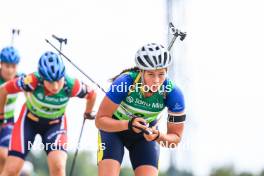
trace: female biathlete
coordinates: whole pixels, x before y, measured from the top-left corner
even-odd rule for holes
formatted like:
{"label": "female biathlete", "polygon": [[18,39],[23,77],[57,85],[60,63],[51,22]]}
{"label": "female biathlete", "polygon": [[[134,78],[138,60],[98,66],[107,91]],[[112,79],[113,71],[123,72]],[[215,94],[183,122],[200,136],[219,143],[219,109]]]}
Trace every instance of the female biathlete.
{"label": "female biathlete", "polygon": [[[95,92],[86,85],[75,79],[68,77],[65,73],[65,67],[61,58],[56,54],[52,52],[45,52],[40,58],[38,66],[38,71],[23,77],[12,80],[4,84],[0,89],[0,108],[5,102],[4,98],[7,94],[11,94],[24,91],[26,96],[26,102],[21,111],[18,121],[15,123],[11,139],[8,157],[1,176],[13,176],[18,175],[23,165],[26,156],[30,150],[35,138],[36,134],[40,134],[42,138],[42,142],[47,155],[49,170],[51,176],[65,176],[65,169],[67,154],[66,155],[67,132],[65,110],[68,102],[71,97],[87,98],[86,110],[85,111],[84,118],[91,118],[90,114],[94,105],[96,97]],[[0,112],[4,112],[1,108]]]}
{"label": "female biathlete", "polygon": [[[1,108],[0,109],[4,109],[4,111],[1,111],[0,116],[0,173],[1,173],[7,157],[9,144],[14,123],[14,119],[15,105],[17,98],[17,94],[11,94],[6,97],[3,98],[5,98],[5,102]],[[1,68],[0,71],[0,85],[4,84],[5,82],[15,78],[16,77],[18,77],[17,70],[17,65],[19,64],[20,60],[20,56],[17,50],[13,47],[6,47],[1,50],[0,55]]]}
{"label": "female biathlete", "polygon": [[[166,77],[167,73],[167,67],[171,64],[172,60],[168,50],[161,45],[153,43],[144,46],[137,51],[135,59],[136,63],[136,67],[132,69],[128,69],[124,71],[118,76],[114,78],[109,90],[103,100],[99,108],[96,119],[96,126],[100,129],[99,134],[98,167],[99,176],[115,176],[119,175],[121,165],[124,153],[124,146],[128,149],[131,162],[136,176],[153,176],[158,175],[159,144],[163,143],[167,147],[174,147],[180,142],[183,130],[185,118],[184,108],[185,109],[183,96],[179,88],[170,80]],[[167,133],[162,133],[156,128],[158,115],[166,106],[168,109]],[[146,135],[141,129],[152,131],[152,134]]]}

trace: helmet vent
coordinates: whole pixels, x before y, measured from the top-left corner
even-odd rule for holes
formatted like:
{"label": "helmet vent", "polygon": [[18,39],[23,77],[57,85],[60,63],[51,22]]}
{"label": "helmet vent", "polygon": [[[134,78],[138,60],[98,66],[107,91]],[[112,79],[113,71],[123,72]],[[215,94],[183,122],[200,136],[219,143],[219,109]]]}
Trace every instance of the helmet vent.
{"label": "helmet vent", "polygon": [[[165,52],[164,55],[165,60],[167,60],[167,52]],[[164,63],[165,63],[165,62],[164,61]]]}
{"label": "helmet vent", "polygon": [[167,60],[167,53],[164,53],[164,55],[165,55],[163,64],[165,65]]}
{"label": "helmet vent", "polygon": [[144,55],[145,60],[149,63],[148,64],[152,66],[153,68],[154,66],[150,59],[148,55]]}
{"label": "helmet vent", "polygon": [[54,66],[51,66],[51,70],[53,74],[55,71],[55,70]]}
{"label": "helmet vent", "polygon": [[140,57],[137,57],[138,62],[145,67],[147,67],[147,66],[142,60]]}
{"label": "helmet vent", "polygon": [[161,55],[158,56],[159,60],[159,63],[161,63],[161,58],[162,60]]}
{"label": "helmet vent", "polygon": [[156,65],[158,64],[156,56],[153,56],[154,61]]}

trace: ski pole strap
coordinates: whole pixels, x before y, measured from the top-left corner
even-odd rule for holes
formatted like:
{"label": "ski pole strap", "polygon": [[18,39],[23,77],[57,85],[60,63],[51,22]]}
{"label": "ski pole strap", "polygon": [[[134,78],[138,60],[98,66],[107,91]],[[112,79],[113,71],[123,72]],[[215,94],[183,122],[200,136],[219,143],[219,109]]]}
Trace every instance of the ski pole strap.
{"label": "ski pole strap", "polygon": [[151,141],[156,141],[160,136],[160,131],[158,129],[158,136],[157,134],[156,138],[155,138]]}

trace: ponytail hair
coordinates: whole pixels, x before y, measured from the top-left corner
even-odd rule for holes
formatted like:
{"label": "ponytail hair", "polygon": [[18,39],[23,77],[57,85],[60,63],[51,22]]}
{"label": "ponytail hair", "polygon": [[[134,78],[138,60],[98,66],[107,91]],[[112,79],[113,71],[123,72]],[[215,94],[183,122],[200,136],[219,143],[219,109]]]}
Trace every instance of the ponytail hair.
{"label": "ponytail hair", "polygon": [[139,72],[141,70],[137,67],[131,67],[133,68],[129,68],[122,71],[122,72],[110,79],[111,82],[115,81],[119,76],[126,72],[135,71],[135,72]]}

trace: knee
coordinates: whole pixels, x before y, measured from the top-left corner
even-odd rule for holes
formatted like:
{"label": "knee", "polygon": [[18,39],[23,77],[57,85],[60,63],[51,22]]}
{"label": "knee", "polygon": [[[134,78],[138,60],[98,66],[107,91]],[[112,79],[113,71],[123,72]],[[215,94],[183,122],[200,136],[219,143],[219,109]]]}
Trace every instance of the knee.
{"label": "knee", "polygon": [[0,165],[3,166],[6,160],[6,156],[0,156]]}
{"label": "knee", "polygon": [[101,161],[98,163],[98,175],[101,176],[115,176],[120,174],[120,167],[121,167],[119,162],[115,160],[110,159],[106,159]]}
{"label": "knee", "polygon": [[50,168],[51,176],[58,176],[65,175],[65,165],[63,163],[60,163],[56,164]]}
{"label": "knee", "polygon": [[7,153],[9,152],[5,151],[1,151],[0,154],[0,164],[3,165],[3,162],[4,164],[7,158]]}
{"label": "knee", "polygon": [[57,163],[53,166],[54,170],[60,170],[58,171],[64,170],[64,169],[66,165],[62,162],[59,162]]}
{"label": "knee", "polygon": [[9,167],[11,166],[5,166],[3,171],[1,175],[2,176],[2,175],[5,176],[17,176],[19,174],[20,170],[19,168],[13,166]]}
{"label": "knee", "polygon": [[11,156],[7,157],[3,170],[1,176],[17,176],[22,168],[24,163],[24,160],[20,158]]}
{"label": "knee", "polygon": [[66,162],[67,158],[67,154],[63,151],[53,151],[48,154],[48,162],[50,173],[51,176],[64,176],[65,174]]}
{"label": "knee", "polygon": [[143,165],[138,167],[137,167],[134,172],[135,172],[135,176],[146,176],[144,175],[158,176],[158,169],[156,167],[148,165]]}
{"label": "knee", "polygon": [[54,164],[50,166],[50,172],[51,176],[56,176],[65,175],[66,163],[62,162],[63,161],[59,161],[55,163],[52,163]]}

